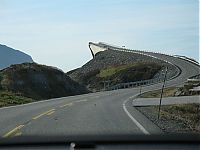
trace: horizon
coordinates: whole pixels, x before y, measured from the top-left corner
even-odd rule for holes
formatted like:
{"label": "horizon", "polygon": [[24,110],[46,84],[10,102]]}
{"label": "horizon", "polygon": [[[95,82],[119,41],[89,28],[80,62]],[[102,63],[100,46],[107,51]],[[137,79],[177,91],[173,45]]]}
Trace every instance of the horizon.
{"label": "horizon", "polygon": [[82,66],[92,58],[88,45],[89,42],[103,42],[132,49],[144,50],[169,54],[187,56],[199,61],[199,1],[195,0],[173,0],[156,2],[145,0],[140,1],[134,0],[117,1],[112,0],[108,1],[96,1],[93,4],[91,0],[82,1],[78,0],[75,2],[67,2],[62,0],[56,1],[50,1],[44,0],[40,2],[34,2],[34,0],[27,1],[23,0],[16,2],[9,0],[2,0],[0,6],[0,12],[1,20],[0,43],[7,46],[23,52],[31,56],[35,62],[59,68],[66,72]]}

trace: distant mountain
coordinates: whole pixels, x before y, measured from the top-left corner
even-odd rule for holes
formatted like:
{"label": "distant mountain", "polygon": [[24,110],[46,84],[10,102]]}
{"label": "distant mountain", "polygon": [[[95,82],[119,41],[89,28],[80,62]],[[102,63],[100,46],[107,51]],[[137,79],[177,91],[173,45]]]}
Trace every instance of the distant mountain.
{"label": "distant mountain", "polygon": [[10,66],[10,65],[15,64],[19,64],[27,62],[31,62],[29,63],[33,62],[32,58],[30,58],[32,57],[18,50],[16,50],[12,48],[5,46],[7,45],[1,45],[0,43],[0,70]]}

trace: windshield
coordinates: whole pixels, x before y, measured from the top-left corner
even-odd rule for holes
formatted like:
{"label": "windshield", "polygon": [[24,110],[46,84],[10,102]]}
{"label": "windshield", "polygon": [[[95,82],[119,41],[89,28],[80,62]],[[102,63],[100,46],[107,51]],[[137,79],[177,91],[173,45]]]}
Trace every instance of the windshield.
{"label": "windshield", "polygon": [[0,136],[4,138],[30,136],[54,136],[115,135],[129,135],[176,134],[185,133],[200,134],[200,128],[200,103],[199,99],[200,89],[199,46],[198,0],[170,0],[166,1],[132,0],[106,0],[96,1],[88,0],[66,1],[62,0],[52,1],[47,0],[37,1],[33,0],[25,1],[1,0],[0,7],[0,116]]}

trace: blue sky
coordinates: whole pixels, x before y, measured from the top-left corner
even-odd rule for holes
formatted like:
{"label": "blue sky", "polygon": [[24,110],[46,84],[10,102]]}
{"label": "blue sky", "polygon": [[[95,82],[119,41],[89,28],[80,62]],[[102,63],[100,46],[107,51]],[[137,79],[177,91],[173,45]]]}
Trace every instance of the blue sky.
{"label": "blue sky", "polygon": [[88,41],[97,42],[101,41],[121,46],[124,45],[128,48],[154,51],[158,51],[164,53],[185,55],[199,60],[199,0],[111,0],[36,0],[0,0],[0,43],[23,51],[31,55],[36,62],[43,64],[55,66],[67,71],[81,66],[92,58],[88,46]]}

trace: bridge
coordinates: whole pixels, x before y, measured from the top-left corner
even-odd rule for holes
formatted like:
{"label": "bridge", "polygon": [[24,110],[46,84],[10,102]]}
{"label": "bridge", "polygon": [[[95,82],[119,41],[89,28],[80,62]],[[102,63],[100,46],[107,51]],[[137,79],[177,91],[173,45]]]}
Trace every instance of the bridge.
{"label": "bridge", "polygon": [[[165,62],[167,65],[168,63],[168,71],[167,80],[173,80],[171,79],[177,80],[177,78],[181,80],[180,85],[184,85],[183,84],[186,80],[190,78],[194,75],[198,75],[199,73],[199,63],[193,59],[185,56],[175,55],[169,55],[157,52],[146,51],[130,49],[126,49],[126,48],[113,45],[101,42],[97,43],[89,42],[89,47],[94,58],[96,54],[102,51],[109,50],[114,50],[127,53],[132,53],[139,54],[145,56],[151,57],[154,61],[159,60]],[[158,83],[163,81],[164,80],[164,76],[160,76],[159,78],[152,79],[134,82],[125,83],[121,83],[109,88],[109,90],[117,89],[122,88],[127,88],[139,86],[144,85],[150,85]],[[189,68],[188,62],[189,63],[197,69],[192,71],[195,71],[190,73],[192,74],[184,75],[183,77],[183,74],[187,74],[186,73]]]}

